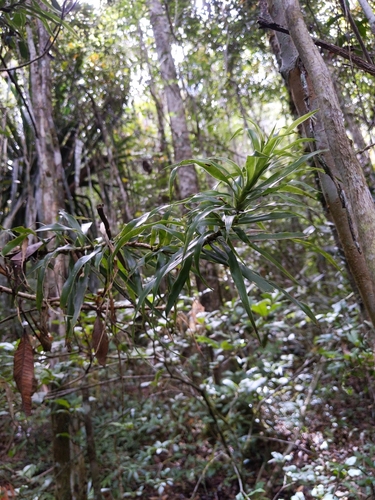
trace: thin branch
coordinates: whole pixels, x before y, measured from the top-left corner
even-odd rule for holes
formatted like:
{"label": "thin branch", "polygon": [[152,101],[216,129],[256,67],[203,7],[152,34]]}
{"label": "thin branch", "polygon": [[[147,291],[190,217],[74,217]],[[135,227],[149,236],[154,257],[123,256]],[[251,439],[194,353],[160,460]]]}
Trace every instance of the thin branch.
{"label": "thin branch", "polygon": [[[339,47],[338,46],[317,38],[311,37],[315,45],[327,50],[334,54],[338,55],[352,63],[360,69],[374,76],[375,76],[375,65],[368,62],[356,55],[350,50]],[[272,29],[272,30],[290,35],[289,30],[283,27],[276,23],[270,22],[263,18],[258,18],[258,24],[260,28]]]}
{"label": "thin branch", "polygon": [[373,143],[369,145],[363,149],[356,152],[356,154],[362,154],[368,150],[374,147],[375,145],[375,143]]}
{"label": "thin branch", "polygon": [[350,11],[349,5],[346,4],[346,0],[340,0],[340,4],[345,17],[346,17],[355,35],[364,55],[369,63],[373,64],[370,54],[368,52],[357,26]]}
{"label": "thin branch", "polygon": [[0,60],[8,74],[8,76],[11,81],[15,87],[17,92],[21,98],[22,101],[24,105],[31,120],[35,134],[35,136],[38,140],[39,137],[36,125],[33,114],[30,109],[28,104],[16,79],[12,73],[10,69],[7,68],[6,63],[2,55],[0,53]]}
{"label": "thin branch", "polygon": [[[55,43],[61,31],[62,25],[60,24],[55,28],[56,32],[51,41],[46,46],[43,52],[39,55],[33,59],[26,62],[10,68],[4,67],[0,68],[0,72],[7,72],[16,70],[28,66],[37,61],[43,58],[48,53]],[[76,5],[78,1],[73,2],[71,6],[67,10],[66,7],[67,0],[63,4],[61,12],[60,21],[62,23],[67,15],[73,10]],[[21,1],[14,5],[14,6],[22,4],[24,0]]]}
{"label": "thin branch", "polygon": [[104,206],[103,204],[99,204],[98,206],[97,204],[97,211],[100,218],[103,224],[104,224],[105,230],[109,240],[112,240],[112,235],[109,223],[107,218],[104,212]]}
{"label": "thin branch", "polygon": [[[26,62],[10,68],[5,67],[1,68],[0,67],[0,72],[8,72],[12,71],[17,70],[30,65],[35,62],[36,62],[44,57],[48,53],[55,43],[60,32],[61,28],[61,26],[59,26],[59,27],[51,42],[50,42],[42,53],[33,59]],[[2,62],[4,65],[3,61]]]}

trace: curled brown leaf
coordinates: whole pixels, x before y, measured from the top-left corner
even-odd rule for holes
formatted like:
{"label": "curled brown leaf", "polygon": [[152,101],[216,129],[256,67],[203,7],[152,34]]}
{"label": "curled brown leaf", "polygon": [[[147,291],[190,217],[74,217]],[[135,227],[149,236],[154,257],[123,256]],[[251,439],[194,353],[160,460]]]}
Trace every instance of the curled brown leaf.
{"label": "curled brown leaf", "polygon": [[31,399],[32,395],[35,390],[36,381],[34,375],[34,364],[33,351],[28,334],[24,332],[14,356],[14,379],[21,395],[24,412],[28,417],[31,413],[32,403]]}
{"label": "curled brown leaf", "polygon": [[101,366],[106,366],[106,360],[108,352],[109,344],[109,340],[107,332],[106,332],[104,323],[100,317],[101,316],[97,316],[94,325],[92,337],[92,345],[95,352],[95,355],[98,361]]}

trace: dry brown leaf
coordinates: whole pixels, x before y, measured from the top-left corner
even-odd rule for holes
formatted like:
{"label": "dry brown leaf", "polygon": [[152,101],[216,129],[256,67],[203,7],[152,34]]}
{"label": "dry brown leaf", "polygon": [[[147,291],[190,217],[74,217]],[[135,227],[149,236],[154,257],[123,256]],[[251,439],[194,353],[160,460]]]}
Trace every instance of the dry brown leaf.
{"label": "dry brown leaf", "polygon": [[24,412],[28,417],[31,413],[32,402],[31,397],[35,388],[34,367],[33,350],[28,336],[26,332],[24,332],[14,356],[14,379],[18,389],[21,394]]}
{"label": "dry brown leaf", "polygon": [[49,351],[47,352],[51,351],[52,343],[53,338],[50,333],[49,333],[47,324],[48,314],[47,309],[43,309],[41,314],[40,317],[39,332],[40,332],[39,340],[45,352]]}
{"label": "dry brown leaf", "polygon": [[199,301],[199,300],[195,299],[192,304],[191,310],[189,314],[189,328],[192,333],[196,332],[198,323],[197,318],[197,314],[201,313],[199,312],[204,312],[205,308],[204,307]]}
{"label": "dry brown leaf", "polygon": [[22,244],[21,251],[17,252],[10,260],[22,266],[24,262],[30,258],[45,242],[44,241],[40,241],[34,244],[30,245],[28,245],[28,241],[26,238]]}
{"label": "dry brown leaf", "polygon": [[1,274],[8,278],[8,274],[9,274],[5,267],[4,268],[1,264],[0,267],[0,274]]}
{"label": "dry brown leaf", "polygon": [[16,498],[16,494],[14,489],[12,485],[9,483],[7,483],[0,486],[0,499],[3,500],[8,500]]}
{"label": "dry brown leaf", "polygon": [[101,318],[97,315],[94,325],[92,337],[92,344],[95,351],[95,355],[98,361],[101,366],[106,366],[106,360],[108,352],[109,344],[109,340],[108,335],[105,329],[105,326]]}

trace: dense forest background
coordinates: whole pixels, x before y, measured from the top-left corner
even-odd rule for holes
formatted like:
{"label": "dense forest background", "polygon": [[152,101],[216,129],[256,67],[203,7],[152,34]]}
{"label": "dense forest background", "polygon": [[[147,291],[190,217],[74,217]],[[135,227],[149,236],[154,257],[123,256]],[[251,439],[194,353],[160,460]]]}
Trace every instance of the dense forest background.
{"label": "dense forest background", "polygon": [[375,5],[366,1],[282,0],[113,0],[99,5],[69,0],[0,0],[0,294],[0,497],[48,500],[132,498],[184,500],[305,499],[346,500],[375,498],[375,408],[374,365],[375,285],[374,66]]}

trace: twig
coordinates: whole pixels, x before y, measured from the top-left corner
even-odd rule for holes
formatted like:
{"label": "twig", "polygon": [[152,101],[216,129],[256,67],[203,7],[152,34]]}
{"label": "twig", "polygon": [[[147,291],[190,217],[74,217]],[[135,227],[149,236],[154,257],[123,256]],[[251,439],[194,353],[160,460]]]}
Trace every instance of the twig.
{"label": "twig", "polygon": [[214,455],[208,462],[204,468],[195,486],[192,494],[190,498],[190,500],[194,500],[196,494],[200,484],[202,481],[206,473],[206,472],[212,463],[217,460],[222,456],[225,454],[223,452],[219,452],[218,455]]}
{"label": "twig", "polygon": [[[137,375],[121,376],[94,383],[68,389],[61,388],[51,392],[46,393],[45,400],[50,400],[64,396],[75,392],[84,389],[88,389],[93,388],[99,386],[105,385],[111,382],[115,382],[122,379],[132,379],[130,380],[139,379],[145,379],[154,378],[154,373],[149,375]],[[82,380],[86,375],[85,373],[81,378]]]}
{"label": "twig", "polygon": [[37,128],[35,121],[34,116],[30,109],[26,99],[23,94],[21,89],[16,79],[12,73],[10,69],[8,69],[5,61],[2,55],[0,53],[0,60],[4,67],[4,70],[7,71],[9,79],[11,80],[25,107],[29,116],[35,133],[35,136],[38,140],[39,136]]}
{"label": "twig", "polygon": [[375,145],[375,143],[373,143],[369,145],[363,149],[356,152],[355,154],[362,154],[368,150],[374,147]]}
{"label": "twig", "polygon": [[[335,45],[314,37],[311,37],[314,43],[318,46],[329,51],[334,54],[338,55],[347,60],[355,64],[358,68],[363,70],[372,75],[375,76],[375,65],[368,62],[356,55],[350,50],[339,47]],[[270,23],[265,19],[260,17],[258,20],[258,24],[260,28],[267,28],[272,30],[290,35],[289,30],[281,26],[276,23]]]}
{"label": "twig", "polygon": [[105,229],[107,235],[109,240],[112,240],[112,236],[110,226],[107,218],[104,212],[104,206],[103,204],[99,204],[97,207],[97,211],[100,218],[104,225]]}
{"label": "twig", "polygon": [[323,371],[324,366],[326,362],[326,359],[322,357],[319,362],[313,379],[309,387],[307,395],[304,404],[302,405],[300,414],[301,414],[302,421],[304,421],[306,414],[307,409],[311,401],[311,400]]}

